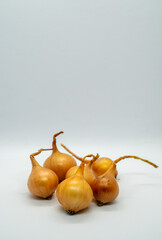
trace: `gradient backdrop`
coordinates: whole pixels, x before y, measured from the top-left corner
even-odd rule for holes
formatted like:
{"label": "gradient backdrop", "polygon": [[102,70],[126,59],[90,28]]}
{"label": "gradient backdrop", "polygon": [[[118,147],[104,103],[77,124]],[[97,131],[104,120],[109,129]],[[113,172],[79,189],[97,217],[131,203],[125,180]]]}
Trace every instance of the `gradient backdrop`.
{"label": "gradient backdrop", "polygon": [[[50,201],[43,201],[34,199],[29,195],[26,184],[31,168],[29,154],[42,147],[50,147],[53,134],[61,130],[66,133],[58,138],[58,145],[62,142],[79,155],[98,152],[102,156],[108,156],[114,159],[124,154],[134,154],[151,160],[160,165],[162,153],[162,11],[162,2],[158,0],[99,0],[45,0],[15,0],[0,0],[0,124],[1,170],[0,181],[2,191],[0,200],[1,210],[0,224],[3,228],[0,232],[1,239],[54,239],[63,240],[63,232],[68,239],[105,239],[109,238],[118,239],[160,239],[162,235],[160,224],[162,220],[161,212],[162,192],[162,169],[155,169],[135,160],[127,160],[120,164],[119,171],[120,196],[114,204],[97,209],[94,201],[88,211],[72,217],[65,214],[55,198]],[[42,163],[50,153],[44,153],[36,158]]]}

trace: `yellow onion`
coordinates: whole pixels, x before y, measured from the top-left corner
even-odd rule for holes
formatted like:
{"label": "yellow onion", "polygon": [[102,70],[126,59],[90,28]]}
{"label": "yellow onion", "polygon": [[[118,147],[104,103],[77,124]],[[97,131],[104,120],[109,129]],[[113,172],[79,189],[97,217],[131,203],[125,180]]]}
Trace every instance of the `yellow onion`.
{"label": "yellow onion", "polygon": [[[99,158],[94,162],[92,164],[92,169],[96,176],[99,176],[103,174],[111,167],[113,163],[117,163],[116,164],[120,161],[127,158],[132,158],[140,160],[149,164],[156,168],[158,167],[157,165],[145,159],[135,156],[130,155],[126,155],[124,156],[123,156],[119,158],[114,161],[109,158],[103,157],[104,158]],[[116,177],[118,174],[118,172],[116,168],[114,171],[114,176]]]}
{"label": "yellow onion", "polygon": [[[84,165],[83,174],[84,179],[88,182],[91,187],[92,182],[94,181],[96,177],[94,173],[91,168],[92,163],[95,161],[97,161],[95,160],[99,157],[98,153],[95,157],[93,154],[92,154],[85,156],[82,160],[84,162],[86,162],[86,165]],[[74,176],[79,168],[79,166],[75,166],[73,167],[67,171],[66,175],[66,179],[67,178]],[[92,157],[94,158],[90,161],[85,161],[85,158],[87,157]]]}
{"label": "yellow onion", "polygon": [[51,170],[43,167],[39,165],[34,156],[39,154],[44,149],[40,149],[39,151],[30,155],[30,157],[32,165],[32,170],[30,175],[28,179],[27,185],[30,192],[32,194],[38,197],[44,198],[48,198],[52,196],[55,191],[58,184],[58,178],[56,174]]}
{"label": "yellow onion", "polygon": [[74,176],[68,178],[62,181],[58,186],[56,193],[57,198],[60,203],[69,214],[74,214],[81,210],[82,210],[88,207],[90,204],[93,198],[93,192],[90,186],[86,181],[83,176],[83,173],[84,163],[82,162],[79,167],[77,171]]}
{"label": "yellow onion", "polygon": [[75,175],[79,167],[80,166],[74,166],[68,170],[65,177],[66,179]]}
{"label": "yellow onion", "polygon": [[114,201],[117,197],[119,193],[119,187],[117,182],[114,176],[114,173],[116,168],[116,164],[113,163],[110,168],[109,168],[105,174],[97,177],[96,178],[93,182],[91,186],[93,191],[93,193],[98,205],[100,206],[107,203]]}
{"label": "yellow onion", "polygon": [[[127,155],[120,157],[114,161],[109,158],[104,157],[96,159],[91,165],[91,167],[93,171],[96,176],[99,176],[107,172],[108,169],[111,168],[111,167],[113,163],[117,164],[119,162],[124,159],[133,158],[139,160],[140,160],[149,164],[156,168],[158,167],[157,165],[145,159],[141,158],[137,156],[131,155]],[[73,156],[79,160],[82,161],[82,158],[78,156],[69,150],[65,145],[61,144],[64,149],[70,153]],[[118,175],[118,172],[116,168],[115,168],[113,173],[115,177]]]}
{"label": "yellow onion", "polygon": [[92,172],[91,166],[92,162],[90,162],[86,164],[84,168],[84,176],[85,180],[89,183],[90,187],[94,181],[96,177],[93,171]]}
{"label": "yellow onion", "polygon": [[47,158],[43,166],[52,170],[56,173],[59,179],[59,181],[61,181],[65,179],[66,172],[72,167],[76,165],[76,163],[75,159],[71,156],[67,154],[63,153],[61,153],[58,149],[56,145],[56,137],[60,134],[64,132],[62,131],[53,136],[53,151],[50,157]]}
{"label": "yellow onion", "polygon": [[[103,157],[102,158],[98,158],[94,163],[93,161],[91,168],[92,166],[92,169],[96,176],[99,176],[105,173],[110,167],[114,161],[109,158]],[[116,177],[118,173],[116,169],[115,170],[114,174],[115,176]]]}

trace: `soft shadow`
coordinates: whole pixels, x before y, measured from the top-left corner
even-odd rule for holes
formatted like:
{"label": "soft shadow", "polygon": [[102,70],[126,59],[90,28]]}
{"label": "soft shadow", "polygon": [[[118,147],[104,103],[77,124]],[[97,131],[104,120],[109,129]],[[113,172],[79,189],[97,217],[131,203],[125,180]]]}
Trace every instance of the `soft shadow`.
{"label": "soft shadow", "polygon": [[72,214],[68,213],[62,206],[59,206],[59,211],[62,213],[67,215],[68,216],[73,216],[80,215],[84,214],[89,211],[90,207],[82,210],[76,213]]}
{"label": "soft shadow", "polygon": [[119,199],[115,200],[111,202],[104,204],[100,206],[99,206],[95,200],[94,200],[96,207],[103,211],[118,211],[119,207],[121,210],[121,201],[119,205],[119,200],[117,200]]}
{"label": "soft shadow", "polygon": [[28,198],[35,200],[39,201],[37,200],[43,201],[47,201],[52,199],[54,197],[52,196],[48,197],[50,198],[44,198],[38,197],[30,194],[29,193]]}
{"label": "soft shadow", "polygon": [[56,198],[55,195],[54,195],[49,198],[45,198],[47,199],[37,197],[29,193],[25,193],[24,196],[25,194],[24,199],[25,197],[25,202],[29,204],[27,205],[41,207],[52,206],[53,204],[53,202],[55,199]]}
{"label": "soft shadow", "polygon": [[89,219],[92,217],[90,213],[92,209],[91,209],[90,205],[89,207],[78,212],[72,215],[68,214],[64,208],[60,205],[57,208],[58,213],[57,217],[61,223],[62,222],[63,222],[67,224],[79,224],[91,221]]}

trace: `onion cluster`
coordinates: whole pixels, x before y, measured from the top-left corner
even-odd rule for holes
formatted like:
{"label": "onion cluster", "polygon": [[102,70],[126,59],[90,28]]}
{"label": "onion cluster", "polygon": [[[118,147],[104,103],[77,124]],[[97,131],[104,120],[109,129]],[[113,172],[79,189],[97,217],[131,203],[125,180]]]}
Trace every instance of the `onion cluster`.
{"label": "onion cluster", "polygon": [[[56,142],[56,137],[62,133],[62,131],[53,136],[53,141],[51,149],[41,149],[35,153],[31,154],[30,157],[32,165],[32,170],[27,183],[28,188],[31,194],[35,195],[34,196],[46,199],[52,197],[55,191],[58,201],[64,208],[69,214],[74,214],[88,207],[94,198],[98,206],[101,206],[110,202],[114,201],[117,197],[119,193],[119,186],[116,179],[118,172],[116,168],[117,163],[122,160],[128,158],[134,158],[145,162],[151,165],[156,168],[159,166],[149,161],[136,156],[127,155],[119,158],[114,161],[109,158],[100,158],[98,153],[95,157],[93,154],[87,155],[83,158],[79,157],[68,149],[67,147],[61,144],[71,155],[60,152],[57,147]],[[35,156],[39,154],[43,151],[47,151],[48,150],[52,150],[52,153],[45,161],[42,168],[36,160]],[[82,162],[80,164],[78,167],[74,158],[74,157]],[[87,160],[86,157],[92,157],[92,160]]]}

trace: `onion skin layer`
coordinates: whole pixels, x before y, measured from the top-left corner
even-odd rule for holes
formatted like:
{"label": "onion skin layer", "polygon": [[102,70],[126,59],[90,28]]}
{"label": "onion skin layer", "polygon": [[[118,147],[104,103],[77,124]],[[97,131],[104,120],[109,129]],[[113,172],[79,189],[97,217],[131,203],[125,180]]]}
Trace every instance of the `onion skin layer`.
{"label": "onion skin layer", "polygon": [[91,186],[92,187],[94,196],[99,206],[100,205],[101,205],[114,201],[117,197],[119,193],[119,187],[114,175],[114,173],[116,169],[116,165],[113,161],[110,167],[105,174],[102,175],[97,177],[94,181]]}
{"label": "onion skin layer", "polygon": [[71,167],[76,166],[76,162],[73,157],[70,156],[70,155],[63,153],[58,152],[60,151],[55,151],[51,156],[47,158],[48,159],[44,162],[43,166],[50,169],[56,173],[59,179],[59,181],[61,181],[65,179],[65,176],[67,172]]}
{"label": "onion skin layer", "polygon": [[[93,162],[91,167],[96,176],[99,176],[105,173],[106,173],[106,172],[111,166],[114,162],[114,161],[109,158],[103,157],[102,158],[98,158],[95,162]],[[116,169],[115,168],[114,174],[115,178],[118,174],[118,173]]]}
{"label": "onion skin layer", "polygon": [[79,167],[80,166],[75,165],[77,166],[74,166],[68,170],[65,176],[65,180],[66,179],[75,175]]}
{"label": "onion skin layer", "polygon": [[[91,168],[91,163],[87,163],[89,164],[86,164],[86,166],[84,166],[83,172],[83,176],[86,181],[87,181],[90,186],[91,186],[91,185],[96,178],[96,177]],[[71,168],[67,171],[65,178],[66,178],[66,179],[70,177],[74,176],[79,168],[79,166],[75,166]]]}
{"label": "onion skin layer", "polygon": [[88,207],[90,204],[93,198],[93,192],[90,186],[83,177],[84,176],[76,176],[75,174],[75,176],[68,178],[61,182],[58,186],[56,193],[57,198],[60,203],[68,213],[73,214]]}
{"label": "onion skin layer", "polygon": [[98,177],[96,179],[93,183],[92,187],[94,196],[97,202],[101,203],[99,204],[101,205],[114,201],[117,197],[119,193],[119,188],[118,184],[115,179],[116,178],[110,178],[103,176],[102,178]]}
{"label": "onion skin layer", "polygon": [[71,167],[76,166],[76,162],[74,158],[68,154],[62,153],[58,150],[56,143],[56,137],[61,134],[63,133],[63,131],[57,132],[59,133],[54,134],[53,138],[52,147],[53,151],[51,155],[51,156],[48,157],[44,163],[44,165],[43,166],[50,169],[56,173],[58,177],[60,182],[65,179],[66,172],[67,172]]}
{"label": "onion skin layer", "polygon": [[48,198],[52,196],[55,191],[58,184],[58,178],[57,176],[52,170],[44,168],[40,166],[35,166],[37,167],[33,167],[32,171],[29,177],[27,185],[30,192],[32,194],[38,197],[44,198]]}

